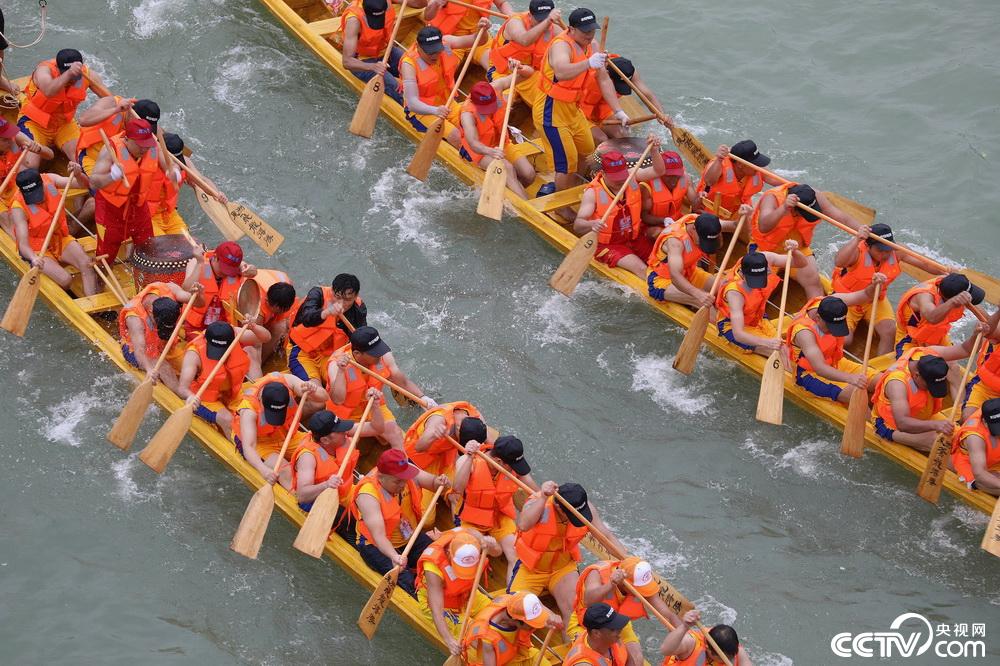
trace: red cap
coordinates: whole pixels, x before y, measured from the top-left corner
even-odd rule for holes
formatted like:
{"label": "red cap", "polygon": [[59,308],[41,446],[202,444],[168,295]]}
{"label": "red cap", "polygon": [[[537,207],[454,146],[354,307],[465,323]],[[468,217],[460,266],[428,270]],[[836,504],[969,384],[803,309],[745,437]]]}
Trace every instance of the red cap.
{"label": "red cap", "polygon": [[408,480],[413,478],[421,471],[416,466],[409,463],[406,453],[398,449],[390,448],[381,454],[377,462],[377,469],[381,473],[393,476],[403,480]]}
{"label": "red cap", "polygon": [[684,165],[680,156],[677,152],[671,151],[666,151],[660,154],[666,167],[665,176],[683,176],[685,173]]}
{"label": "red cap", "polygon": [[479,81],[472,86],[469,93],[469,98],[474,106],[481,110],[488,112],[494,111],[497,107],[497,97],[496,92],[492,85],[485,81]]}
{"label": "red cap", "polygon": [[125,133],[127,138],[133,140],[141,147],[146,148],[150,148],[156,145],[157,141],[153,132],[151,124],[147,120],[141,119],[132,119],[127,122]]}
{"label": "red cap", "polygon": [[0,118],[0,138],[12,139],[18,134],[20,130],[18,126],[13,123],[11,123],[4,119]]}
{"label": "red cap", "polygon": [[628,167],[624,155],[618,151],[609,151],[601,156],[602,171],[607,175],[614,175],[627,173]]}
{"label": "red cap", "polygon": [[224,241],[217,246],[215,250],[215,257],[218,263],[218,269],[221,274],[226,277],[238,277],[241,273],[241,266],[244,256],[243,251],[240,245],[233,241]]}

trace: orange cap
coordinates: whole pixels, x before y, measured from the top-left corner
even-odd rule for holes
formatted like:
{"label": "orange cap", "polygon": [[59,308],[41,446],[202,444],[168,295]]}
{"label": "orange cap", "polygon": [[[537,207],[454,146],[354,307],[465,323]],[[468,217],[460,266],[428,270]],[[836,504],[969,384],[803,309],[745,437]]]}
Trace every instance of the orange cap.
{"label": "orange cap", "polygon": [[507,613],[514,619],[525,623],[534,628],[544,628],[553,614],[541,602],[535,594],[522,592],[517,592],[508,599],[506,606]]}
{"label": "orange cap", "polygon": [[449,544],[449,557],[455,574],[462,579],[473,579],[480,557],[480,550],[479,541],[469,533],[460,530]]}
{"label": "orange cap", "polygon": [[620,566],[626,573],[628,582],[643,596],[650,596],[658,592],[659,587],[653,576],[651,567],[649,563],[637,557],[629,557],[621,562]]}

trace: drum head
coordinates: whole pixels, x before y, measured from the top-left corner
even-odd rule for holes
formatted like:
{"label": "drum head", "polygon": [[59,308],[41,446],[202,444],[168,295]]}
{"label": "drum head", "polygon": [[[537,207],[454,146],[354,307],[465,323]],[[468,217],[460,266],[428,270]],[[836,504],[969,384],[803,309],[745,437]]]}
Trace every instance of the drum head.
{"label": "drum head", "polygon": [[253,279],[245,279],[240,287],[237,297],[237,308],[244,316],[249,317],[254,316],[259,313],[260,309],[262,296],[259,285]]}

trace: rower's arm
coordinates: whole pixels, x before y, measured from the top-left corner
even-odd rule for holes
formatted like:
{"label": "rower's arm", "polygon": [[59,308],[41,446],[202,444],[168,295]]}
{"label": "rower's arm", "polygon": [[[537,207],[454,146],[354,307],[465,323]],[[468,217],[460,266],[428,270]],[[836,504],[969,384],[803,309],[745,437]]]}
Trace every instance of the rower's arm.
{"label": "rower's arm", "polygon": [[118,112],[118,103],[113,96],[100,98],[78,116],[78,124],[83,127],[95,126],[109,118],[113,115]]}
{"label": "rower's arm", "polygon": [[179,303],[187,303],[194,295],[191,291],[185,290],[182,286],[172,282],[166,282],[166,284],[171,293],[171,297]]}
{"label": "rower's arm", "polygon": [[865,289],[852,292],[842,292],[831,294],[834,296],[841,299],[848,307],[864,305],[872,302],[874,296],[875,284],[882,284],[882,280],[877,281],[879,282],[874,281],[868,285]]}
{"label": "rower's arm", "polygon": [[[548,52],[549,63],[556,78],[563,81],[572,79],[586,72],[590,67],[588,60],[585,59],[575,63],[571,62],[571,53],[570,46],[564,42],[560,41],[551,45]],[[607,77],[606,70],[603,75]]]}
{"label": "rower's arm", "polygon": [[546,503],[547,497],[540,492],[535,492],[524,504],[516,519],[516,523],[518,530],[525,531],[535,526],[541,518]]}
{"label": "rower's arm", "polygon": [[835,268],[848,268],[854,265],[859,256],[860,250],[859,244],[857,238],[851,238],[841,246],[836,255],[835,260]]}
{"label": "rower's arm", "polygon": [[538,23],[530,29],[525,29],[523,22],[520,18],[513,18],[509,20],[504,31],[504,36],[509,40],[516,43],[521,46],[528,47],[532,46],[540,39],[553,23],[548,16],[545,20]]}
{"label": "rower's arm", "polygon": [[196,252],[194,256],[188,261],[184,279],[181,285],[183,289],[189,292],[193,290],[195,285],[199,283],[198,277],[201,271],[202,266],[205,260],[202,253]]}
{"label": "rower's arm", "polygon": [[372,537],[372,542],[381,553],[395,563],[399,556],[386,535],[384,519],[378,502],[374,497],[364,494],[359,494],[355,500],[361,518]]}
{"label": "rower's arm", "polygon": [[130,348],[140,368],[146,371],[151,370],[155,362],[147,356],[146,351],[145,329],[141,320],[138,316],[128,316],[125,321],[129,336]]}
{"label": "rower's arm", "polygon": [[700,298],[703,294],[708,293],[694,285],[684,276],[683,247],[678,239],[674,238],[670,238],[666,243],[667,262],[671,278],[671,282],[676,288],[684,293],[696,298]]}
{"label": "rower's arm", "polygon": [[[283,376],[288,383],[297,399],[301,400],[305,400],[307,413],[324,409],[326,402],[331,399],[326,390],[312,382],[303,380],[286,372]],[[310,393],[306,396],[307,389]]]}
{"label": "rower's arm", "polygon": [[333,358],[328,365],[328,374],[330,378],[330,390],[329,395],[332,402],[337,405],[342,404],[346,397],[346,383],[345,368],[341,368]]}
{"label": "rower's arm", "polygon": [[714,157],[708,164],[703,172],[702,177],[706,185],[706,189],[714,185],[720,178],[722,171],[722,162],[718,157]]}
{"label": "rower's arm", "polygon": [[414,67],[408,62],[403,61],[400,65],[400,73],[403,83],[403,93],[405,105],[412,113],[418,114],[431,115],[436,112],[437,107],[426,103],[421,100],[419,96],[419,88],[416,79],[416,75]]}
{"label": "rower's arm", "polygon": [[927,420],[915,418],[910,415],[910,409],[905,386],[902,381],[894,379],[887,382],[884,391],[890,402],[893,416],[896,423],[896,429],[906,433],[923,433],[931,429],[938,423],[934,420]]}
{"label": "rower's arm", "polygon": [[766,339],[752,334],[746,331],[745,325],[744,310],[745,299],[741,293],[737,291],[731,291],[726,294],[726,300],[730,309],[730,323],[733,336],[737,341],[747,345],[759,346],[768,343]]}
{"label": "rower's arm", "polygon": [[856,231],[862,227],[860,223],[850,215],[836,206],[820,191],[816,189],[816,198],[822,212],[841,223],[848,226],[853,230]]}
{"label": "rower's arm", "polygon": [[[370,437],[381,435],[385,429],[385,421],[382,409],[380,407],[377,399],[370,413],[368,422],[364,423],[362,429],[362,436]],[[354,436],[355,430],[358,426],[357,422],[349,435]],[[369,389],[372,391],[380,392],[375,389]]]}
{"label": "rower's arm", "polygon": [[312,327],[319,326],[325,318],[324,309],[324,297],[321,287],[313,287],[309,291],[300,307],[294,324],[300,324],[307,327]]}
{"label": "rower's arm", "polygon": [[30,246],[29,237],[29,229],[26,216],[21,208],[11,208],[11,216],[19,253],[30,263],[37,255]]}
{"label": "rower's arm", "polygon": [[990,470],[987,463],[986,444],[979,436],[971,436],[965,439],[970,462],[977,488],[995,495],[1000,494],[1000,475]]}
{"label": "rower's arm", "polygon": [[415,450],[418,452],[425,452],[430,446],[438,437],[436,436],[437,426],[445,424],[443,416],[436,414],[427,418],[424,424],[424,429],[422,434],[415,443]]}
{"label": "rower's arm", "polygon": [[186,399],[195,393],[191,389],[191,385],[195,379],[200,366],[200,360],[197,352],[190,350],[184,354],[181,370],[178,381],[177,395],[183,399]]}
{"label": "rower's arm", "polygon": [[466,488],[471,475],[475,455],[464,454],[457,458],[453,483],[453,490],[460,495],[464,494]]}
{"label": "rower's arm", "polygon": [[595,71],[598,85],[602,93],[603,98],[607,104],[611,107],[612,111],[616,113],[623,110],[621,106],[620,100],[615,90],[614,85],[606,69],[602,68]]}
{"label": "rower's arm", "polygon": [[795,335],[794,342],[811,365],[815,373],[827,379],[834,381],[848,383],[852,380],[853,375],[842,371],[828,364],[816,341],[814,334],[809,330],[801,330]]}
{"label": "rower's arm", "polygon": [[[644,597],[660,614],[664,616],[671,625],[675,627],[680,626],[682,622],[681,618],[674,612],[658,594],[654,594]],[[742,661],[739,665],[742,666]]]}
{"label": "rower's arm", "polygon": [[392,352],[388,352],[383,357],[383,361],[390,372],[390,380],[399,385],[406,390],[420,397],[424,396],[425,392],[403,372],[394,359]]}
{"label": "rower's arm", "polygon": [[88,88],[100,98],[105,98],[109,97],[113,99],[114,95],[110,93],[107,87],[103,82],[100,76],[91,69],[88,69],[87,77],[88,83]]}
{"label": "rower's arm", "polygon": [[926,293],[919,293],[911,301],[913,309],[919,311],[921,317],[930,323],[935,324],[941,322],[954,308],[959,307],[954,298],[943,300],[939,305],[935,306],[934,301],[930,294]]}
{"label": "rower's arm", "polygon": [[305,504],[314,501],[322,492],[326,487],[325,483],[321,484],[315,484],[315,458],[313,454],[305,452],[300,454],[296,462],[295,468],[296,472],[296,487],[295,494],[297,502],[301,504]]}
{"label": "rower's arm", "polygon": [[[424,570],[423,575],[426,591],[427,601],[436,630],[446,646],[456,640],[447,625],[444,618],[444,589],[442,579],[435,573]],[[475,589],[470,592],[474,595],[477,591]]]}
{"label": "rower's arm", "polygon": [[689,634],[690,626],[683,622],[674,625],[674,629],[669,632],[661,644],[660,652],[665,657],[669,657],[674,656],[683,661],[689,658],[693,652],[696,646],[696,642]]}
{"label": "rower's arm", "polygon": [[447,4],[447,0],[428,0],[422,16],[424,24],[429,24],[437,15],[440,9],[441,9]]}
{"label": "rower's arm", "polygon": [[593,191],[588,188],[584,192],[581,198],[576,218],[573,227],[574,232],[579,235],[585,234],[591,231],[592,224],[595,220],[596,204],[596,200]]}
{"label": "rower's arm", "polygon": [[90,174],[90,178],[92,186],[96,190],[103,189],[116,181],[111,174],[111,169],[114,164],[110,148],[106,146],[102,149]]}
{"label": "rower's arm", "polygon": [[54,97],[64,88],[72,82],[71,78],[70,69],[62,73],[56,77],[52,77],[47,66],[40,65],[33,73],[33,80],[37,88],[47,97]]}
{"label": "rower's arm", "polygon": [[596,508],[592,503],[588,502],[592,513],[592,518],[590,522],[623,554],[628,553],[627,549],[618,539],[603,521]]}
{"label": "rower's arm", "polygon": [[539,485],[534,479],[530,473],[523,475],[517,475],[520,480],[530,487],[533,491],[537,492],[541,489]]}
{"label": "rower's arm", "polygon": [[29,137],[23,132],[18,132],[14,138],[15,144],[22,148],[29,150],[31,152],[37,152],[42,156],[44,160],[49,160],[53,159],[55,154],[51,148],[43,146],[36,141]]}
{"label": "rower's arm", "polygon": [[778,205],[774,197],[769,194],[765,193],[758,203],[760,213],[758,219],[758,224],[759,230],[763,233],[767,233],[774,229],[777,224],[790,208],[784,205]]}
{"label": "rower's arm", "polygon": [[[768,251],[762,252],[767,259],[769,266],[784,268],[786,261],[786,255]],[[808,265],[809,261],[807,257],[800,250],[796,249],[792,251],[792,266],[796,268],[802,268]],[[795,241],[786,241],[787,244]]]}
{"label": "rower's arm", "polygon": [[502,13],[509,16],[514,12],[513,8],[510,3],[506,0],[493,0],[494,6]]}
{"label": "rower's arm", "polygon": [[[460,36],[456,35],[444,35],[442,39],[442,43],[453,50],[457,50],[471,48],[476,41],[478,31],[469,34]],[[489,35],[490,22],[488,18],[481,18],[477,27],[487,31],[485,36],[488,41]]]}
{"label": "rower's arm", "polygon": [[272,471],[264,462],[257,450],[257,433],[256,431],[258,416],[252,409],[243,409],[239,411],[240,425],[240,435],[243,455],[247,462],[263,475]]}
{"label": "rower's arm", "polygon": [[465,139],[471,147],[474,152],[481,154],[485,154],[493,150],[496,146],[488,146],[480,141],[474,116],[470,113],[462,112],[460,118],[463,133]]}
{"label": "rower's arm", "polygon": [[583,601],[585,607],[600,602],[611,595],[612,592],[617,589],[617,584],[611,579],[606,583],[602,583],[600,575],[596,570],[591,570],[584,582]]}

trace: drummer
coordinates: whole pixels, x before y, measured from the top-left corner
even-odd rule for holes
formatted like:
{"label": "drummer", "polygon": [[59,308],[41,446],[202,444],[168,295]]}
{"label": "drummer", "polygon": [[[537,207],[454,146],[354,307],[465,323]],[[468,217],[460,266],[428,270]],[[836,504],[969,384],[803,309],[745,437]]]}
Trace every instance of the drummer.
{"label": "drummer", "polygon": [[[189,261],[182,286],[189,291],[197,284],[201,284],[202,292],[186,318],[185,327],[190,335],[202,330],[215,321],[232,321],[225,305],[234,306],[242,283],[241,278],[253,277],[256,273],[256,267],[245,262],[242,248],[234,241],[223,241],[212,251],[203,251],[197,247],[194,257]],[[243,313],[250,316],[254,313]]]}

